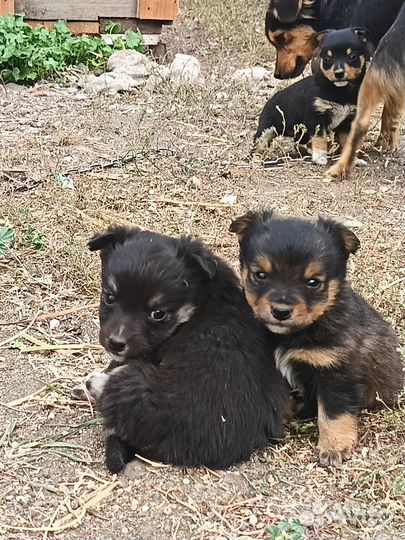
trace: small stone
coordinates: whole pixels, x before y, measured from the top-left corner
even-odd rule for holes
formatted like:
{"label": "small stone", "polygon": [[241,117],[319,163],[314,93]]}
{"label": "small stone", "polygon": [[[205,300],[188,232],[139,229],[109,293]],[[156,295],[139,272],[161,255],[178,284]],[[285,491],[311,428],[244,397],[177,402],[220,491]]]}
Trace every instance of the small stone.
{"label": "small stone", "polygon": [[188,478],[184,478],[183,480],[183,484],[188,485],[190,485],[190,479]]}
{"label": "small stone", "polygon": [[250,525],[255,526],[257,524],[258,520],[257,516],[256,515],[252,515],[249,517],[249,521]]}
{"label": "small stone", "polygon": [[60,321],[57,319],[51,319],[49,322],[49,326],[51,331],[55,330],[56,329],[60,326]]}
{"label": "small stone", "polygon": [[221,198],[221,203],[225,204],[234,205],[237,201],[237,196],[235,195],[233,195],[229,194],[231,195],[226,195]]}
{"label": "small stone", "polygon": [[359,228],[364,226],[364,225],[361,221],[354,219],[350,219],[346,220],[343,220],[344,225],[348,227],[355,228]]}
{"label": "small stone", "polygon": [[232,80],[236,82],[240,82],[259,81],[272,79],[272,75],[268,70],[263,67],[257,66],[253,66],[255,67],[240,69],[236,70],[232,76]]}
{"label": "small stone", "polygon": [[6,84],[5,83],[4,89],[5,87],[6,92],[19,93],[25,93],[27,90],[29,88],[23,85],[11,82]]}
{"label": "small stone", "polygon": [[310,511],[305,511],[299,516],[299,520],[302,525],[308,527],[313,525],[315,520],[314,514]]}
{"label": "small stone", "polygon": [[176,54],[174,59],[170,66],[170,80],[175,83],[191,83],[196,82],[200,78],[201,68],[200,63],[196,57],[184,54]]}
{"label": "small stone", "polygon": [[148,505],[144,505],[141,507],[141,511],[145,513],[149,511],[149,507]]}

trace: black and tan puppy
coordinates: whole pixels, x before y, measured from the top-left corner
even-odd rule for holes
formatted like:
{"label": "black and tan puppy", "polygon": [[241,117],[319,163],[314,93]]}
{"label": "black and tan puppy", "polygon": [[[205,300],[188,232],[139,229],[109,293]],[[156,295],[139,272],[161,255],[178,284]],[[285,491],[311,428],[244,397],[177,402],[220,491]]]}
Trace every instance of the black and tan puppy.
{"label": "black and tan puppy", "polygon": [[318,35],[318,39],[321,45],[320,54],[320,68],[311,76],[307,77],[276,93],[269,99],[260,115],[258,128],[254,138],[255,153],[261,154],[273,139],[279,135],[291,137],[302,145],[311,141],[312,149],[312,161],[318,164],[327,164],[327,136],[329,132],[337,132],[339,143],[343,146],[350,131],[351,122],[354,118],[359,89],[366,70],[366,29],[351,28],[336,31],[332,30]]}
{"label": "black and tan puppy", "polygon": [[274,363],[272,337],[253,316],[233,271],[199,242],[188,237],[175,238],[136,229],[112,228],[89,241],[90,251],[100,250],[102,262],[102,291],[99,315],[101,343],[114,358],[114,368],[105,373],[93,374],[86,383],[104,419],[105,427],[111,432],[106,442],[106,465],[115,474],[138,453],[150,459],[176,465],[224,468],[248,458],[255,449],[263,447],[269,440],[281,438],[285,399],[284,383]]}
{"label": "black and tan puppy", "polygon": [[377,110],[379,104],[384,103],[380,135],[376,144],[386,150],[393,152],[397,148],[405,105],[405,2],[398,16],[391,28],[382,39],[374,55],[360,90],[356,117],[353,122],[351,130],[340,160],[329,169],[327,175],[337,178],[349,174],[354,164],[356,151],[361,145],[369,127],[373,113]]}
{"label": "black and tan puppy", "polygon": [[355,292],[346,281],[347,258],[359,248],[359,241],[353,232],[331,220],[321,218],[316,222],[278,217],[269,211],[260,213],[250,212],[234,221],[229,229],[239,237],[241,268],[246,297],[256,316],[277,337],[275,354],[278,367],[290,384],[303,392],[307,413],[318,413],[319,439],[318,447],[320,464],[337,466],[349,457],[357,438],[357,415],[362,408],[373,408],[383,403],[390,406],[394,403],[402,386],[402,361],[397,350],[398,342],[393,330],[370,305]]}
{"label": "black and tan puppy", "polygon": [[269,41],[276,49],[276,55],[275,78],[285,79],[298,77],[303,71],[306,65],[313,57],[318,47],[316,36],[317,32],[330,28],[339,29],[349,27],[366,27],[369,31],[368,49],[370,53],[376,48],[381,39],[394,22],[405,0],[271,0],[270,0],[265,21],[265,32]]}

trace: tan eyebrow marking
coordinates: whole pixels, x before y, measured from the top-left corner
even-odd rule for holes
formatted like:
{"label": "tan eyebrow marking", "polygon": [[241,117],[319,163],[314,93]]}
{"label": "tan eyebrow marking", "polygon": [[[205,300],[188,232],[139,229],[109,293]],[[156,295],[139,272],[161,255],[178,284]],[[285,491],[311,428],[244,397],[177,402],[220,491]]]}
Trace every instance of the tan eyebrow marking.
{"label": "tan eyebrow marking", "polygon": [[316,261],[312,261],[314,262],[310,262],[305,270],[304,277],[306,279],[310,279],[316,276],[317,277],[324,277],[324,271],[323,267],[320,262]]}

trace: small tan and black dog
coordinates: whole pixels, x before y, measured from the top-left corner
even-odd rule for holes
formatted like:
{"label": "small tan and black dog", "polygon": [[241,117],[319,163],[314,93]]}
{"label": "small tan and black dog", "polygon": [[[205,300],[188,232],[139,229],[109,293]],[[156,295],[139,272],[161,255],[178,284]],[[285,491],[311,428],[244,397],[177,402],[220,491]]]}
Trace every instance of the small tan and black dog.
{"label": "small tan and black dog", "polygon": [[320,464],[324,466],[337,466],[349,458],[357,437],[357,416],[362,408],[375,408],[382,405],[393,406],[403,384],[402,361],[397,349],[398,343],[394,331],[369,304],[350,287],[346,280],[346,268],[349,255],[356,252],[360,245],[357,236],[344,226],[331,220],[319,218],[317,222],[275,216],[272,211],[247,213],[233,222],[229,231],[236,233],[239,239],[241,271],[246,297],[257,318],[272,332],[277,335],[275,356],[278,367],[290,384],[302,392],[306,410],[309,414],[318,415],[319,438],[318,447]]}
{"label": "small tan and black dog", "polygon": [[341,146],[343,146],[350,131],[351,123],[355,115],[358,94],[366,69],[367,47],[367,30],[360,28],[347,28],[340,30],[330,30],[317,35],[320,48],[320,66],[313,75],[300,80],[292,85],[277,92],[267,101],[260,115],[257,131],[254,138],[254,154],[261,155],[276,136],[281,135],[291,137],[298,143],[303,145],[312,142],[312,161],[317,164],[326,165],[328,160],[328,133],[335,132]]}
{"label": "small tan and black dog", "polygon": [[352,126],[340,160],[327,171],[328,176],[338,178],[350,174],[354,164],[356,151],[361,145],[370,125],[372,116],[376,111],[380,103],[384,103],[380,134],[376,144],[386,150],[393,152],[397,148],[405,106],[405,3],[397,18],[389,30],[382,39],[374,55],[359,92],[357,113]]}

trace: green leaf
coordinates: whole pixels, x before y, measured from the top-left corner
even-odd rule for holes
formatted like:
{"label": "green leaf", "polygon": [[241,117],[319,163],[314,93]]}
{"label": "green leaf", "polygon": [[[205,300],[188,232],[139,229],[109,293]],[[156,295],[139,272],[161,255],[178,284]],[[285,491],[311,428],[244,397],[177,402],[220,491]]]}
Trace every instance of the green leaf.
{"label": "green leaf", "polygon": [[122,27],[120,23],[109,20],[106,24],[105,27],[105,29],[106,33],[113,34],[118,34],[122,32]]}
{"label": "green leaf", "polygon": [[14,241],[14,229],[9,227],[0,227],[0,256],[5,254],[13,243]]}
{"label": "green leaf", "polygon": [[135,31],[131,29],[130,29],[126,31],[124,38],[127,48],[132,49],[136,49],[143,46],[143,41],[141,33],[139,31]]}
{"label": "green leaf", "polygon": [[[85,35],[74,37],[64,21],[58,21],[52,30],[40,25],[34,28],[25,23],[21,15],[0,17],[0,75],[5,82],[24,82],[33,83],[38,80],[55,74],[60,75],[69,65],[83,64],[91,69],[104,68],[110,55],[116,50],[127,48],[144,52],[144,41],[139,31],[128,30],[122,38],[117,38],[111,46],[99,38]],[[121,26],[117,23],[111,22],[107,27],[111,33],[121,32]]]}

